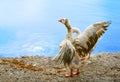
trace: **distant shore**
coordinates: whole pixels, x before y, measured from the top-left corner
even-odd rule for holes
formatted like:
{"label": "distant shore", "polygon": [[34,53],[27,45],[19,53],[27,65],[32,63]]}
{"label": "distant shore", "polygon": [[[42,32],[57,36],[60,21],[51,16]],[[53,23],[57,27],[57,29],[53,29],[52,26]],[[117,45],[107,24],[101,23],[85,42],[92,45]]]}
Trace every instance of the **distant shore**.
{"label": "distant shore", "polygon": [[0,81],[3,82],[120,82],[120,52],[117,53],[99,53],[91,57],[91,63],[87,64],[84,68],[81,68],[81,73],[77,76],[70,77],[68,78],[64,77],[64,75],[66,72],[67,71],[63,70],[64,66],[62,64],[60,65],[56,65],[56,63],[50,59],[52,59],[52,57],[34,56],[23,56],[20,58],[9,58],[1,57],[0,60]]}

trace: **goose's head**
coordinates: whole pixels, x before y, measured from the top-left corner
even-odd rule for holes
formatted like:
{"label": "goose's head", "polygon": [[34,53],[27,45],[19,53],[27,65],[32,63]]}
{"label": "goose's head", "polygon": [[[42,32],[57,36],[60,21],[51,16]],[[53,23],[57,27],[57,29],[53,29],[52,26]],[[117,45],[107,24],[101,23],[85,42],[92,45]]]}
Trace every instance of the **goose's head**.
{"label": "goose's head", "polygon": [[67,18],[63,18],[57,21],[64,24],[65,24],[69,21],[68,20]]}

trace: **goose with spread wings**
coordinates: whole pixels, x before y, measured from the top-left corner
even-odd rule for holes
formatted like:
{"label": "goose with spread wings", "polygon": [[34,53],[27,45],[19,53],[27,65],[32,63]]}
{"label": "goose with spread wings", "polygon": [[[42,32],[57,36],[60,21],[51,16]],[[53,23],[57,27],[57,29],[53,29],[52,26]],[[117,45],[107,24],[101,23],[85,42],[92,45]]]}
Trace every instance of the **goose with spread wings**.
{"label": "goose with spread wings", "polygon": [[[59,20],[58,21],[64,24],[67,29],[67,34],[65,40],[64,39],[60,45],[60,49],[58,55],[54,57],[54,61],[55,59],[58,63],[62,63],[63,62],[66,68],[67,66],[70,70],[70,73],[69,73],[64,76],[73,76],[75,74],[79,74],[79,68],[77,68],[77,72],[75,73],[73,72],[73,68],[74,66],[72,65],[73,61],[77,59],[77,63],[76,61],[77,64],[79,62],[77,58],[85,58],[85,60],[90,58],[90,54],[94,49],[96,45],[96,44],[100,38],[105,32],[107,29],[107,28],[111,22],[110,21],[98,22],[88,26],[83,32],[79,32],[79,29],[76,29],[72,28],[72,27],[68,19],[67,18],[63,18]],[[73,36],[73,32],[76,32],[78,35],[74,38]]]}

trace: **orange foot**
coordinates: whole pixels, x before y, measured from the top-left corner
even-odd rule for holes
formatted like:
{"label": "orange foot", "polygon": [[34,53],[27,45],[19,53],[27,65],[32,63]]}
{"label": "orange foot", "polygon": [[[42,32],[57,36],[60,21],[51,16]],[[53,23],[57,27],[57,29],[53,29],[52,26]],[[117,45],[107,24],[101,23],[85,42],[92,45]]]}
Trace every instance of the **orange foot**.
{"label": "orange foot", "polygon": [[71,73],[67,73],[69,74],[65,74],[65,77],[72,77],[74,75]]}
{"label": "orange foot", "polygon": [[78,75],[80,73],[80,69],[77,69],[77,71],[71,73],[74,75]]}
{"label": "orange foot", "polygon": [[76,72],[78,71],[74,72],[73,71],[73,75],[77,75],[81,72]]}

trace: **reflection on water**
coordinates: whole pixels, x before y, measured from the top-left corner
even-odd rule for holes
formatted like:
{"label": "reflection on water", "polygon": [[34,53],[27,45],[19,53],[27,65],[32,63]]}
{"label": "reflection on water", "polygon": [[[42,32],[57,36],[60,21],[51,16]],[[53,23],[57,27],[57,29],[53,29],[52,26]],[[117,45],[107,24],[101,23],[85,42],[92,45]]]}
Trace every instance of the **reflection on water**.
{"label": "reflection on water", "polygon": [[[119,36],[120,34],[119,29],[120,31],[119,25],[120,27],[120,23],[119,21],[120,17],[119,13],[120,13],[119,9],[120,7],[120,1],[118,0],[115,1],[111,0],[93,0],[89,1],[85,0],[84,1],[80,0],[82,2],[76,1],[76,2],[65,0],[67,1],[61,1],[63,0],[51,2],[46,3],[45,13],[43,19],[39,19],[35,24],[24,25],[32,28],[32,29],[27,28],[26,30],[22,28],[21,33],[21,34],[18,33],[11,35],[12,36],[14,35],[14,38],[5,39],[9,37],[2,37],[4,40],[9,42],[11,43],[4,44],[0,40],[0,56],[14,57],[14,56],[18,57],[22,55],[37,55],[52,56],[58,54],[59,44],[65,37],[66,35],[66,31],[65,26],[57,22],[58,19],[62,17],[66,17],[70,19],[72,26],[78,27],[83,31],[87,26],[96,22],[108,20],[111,20],[112,22],[108,29],[99,42],[96,48],[93,53],[106,52],[119,52],[120,50],[120,45],[119,47],[120,41]],[[5,34],[0,33],[0,37]]]}

